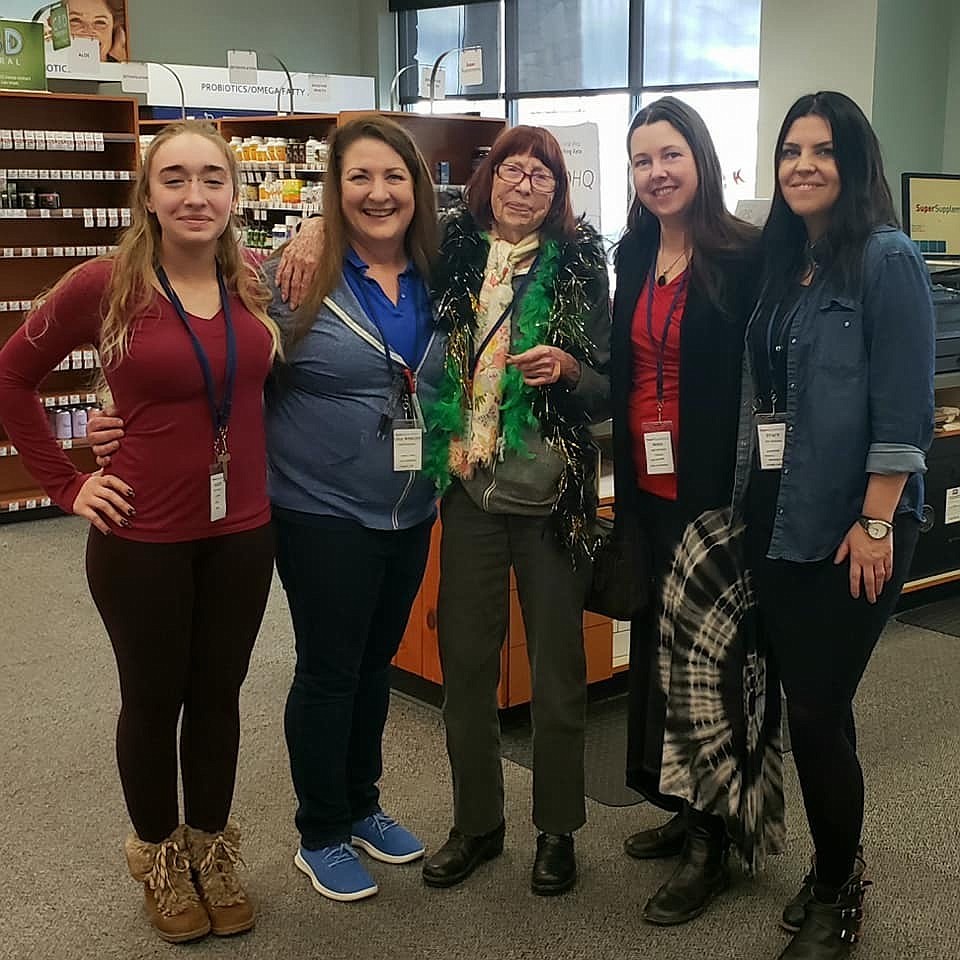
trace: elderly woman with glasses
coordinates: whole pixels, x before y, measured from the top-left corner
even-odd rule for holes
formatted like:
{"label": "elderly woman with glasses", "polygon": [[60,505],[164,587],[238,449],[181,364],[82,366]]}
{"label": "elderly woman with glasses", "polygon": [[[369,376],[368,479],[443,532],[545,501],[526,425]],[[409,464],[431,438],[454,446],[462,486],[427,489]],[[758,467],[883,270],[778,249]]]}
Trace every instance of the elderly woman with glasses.
{"label": "elderly woman with glasses", "polygon": [[548,895],[566,892],[577,879],[572,835],[585,821],[583,770],[586,670],[582,631],[583,603],[592,573],[587,544],[595,506],[596,453],[587,426],[608,410],[609,307],[607,270],[601,241],[593,229],[572,215],[566,167],[557,140],[543,128],[519,126],[503,132],[467,187],[465,204],[446,219],[434,287],[440,323],[449,331],[447,370],[438,401],[430,411],[426,470],[436,478],[443,495],[438,627],[444,683],[444,716],[454,792],[454,824],[448,840],[423,866],[423,879],[429,886],[454,886],[502,851],[505,832],[497,698],[501,652],[509,617],[509,572],[513,567],[525,626],[532,685],[533,755],[533,820],[539,832],[531,885],[534,893]]}

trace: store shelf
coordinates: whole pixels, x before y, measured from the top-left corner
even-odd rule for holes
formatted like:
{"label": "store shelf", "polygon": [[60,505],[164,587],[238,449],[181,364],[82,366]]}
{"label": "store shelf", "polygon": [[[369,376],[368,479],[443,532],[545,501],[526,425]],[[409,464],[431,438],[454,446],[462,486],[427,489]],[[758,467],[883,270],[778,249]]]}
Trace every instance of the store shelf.
{"label": "store shelf", "polygon": [[279,174],[280,178],[296,178],[297,174],[304,173],[324,174],[327,169],[326,165],[292,163],[285,161],[245,161],[238,161],[238,167],[241,172],[274,172]]}
{"label": "store shelf", "polygon": [[[6,92],[0,92],[0,180],[20,185],[55,181],[62,208],[0,209],[0,345],[19,328],[34,299],[77,262],[113,251],[121,229],[131,221],[126,195],[139,163],[136,130],[137,101],[133,98]],[[0,516],[5,521],[43,516],[50,503],[36,486],[13,442],[0,431]],[[95,404],[91,386],[97,372],[94,348],[79,348],[45,379],[41,393],[49,410]],[[87,438],[58,440],[78,469],[85,472],[96,469]],[[28,144],[26,137],[14,137],[14,131],[44,129],[43,142]],[[72,150],[63,149],[71,139]]]}
{"label": "store shelf", "polygon": [[271,204],[264,202],[252,202],[242,203],[238,205],[241,211],[249,211],[253,212],[264,211],[289,212],[307,214],[322,213],[322,204]]}

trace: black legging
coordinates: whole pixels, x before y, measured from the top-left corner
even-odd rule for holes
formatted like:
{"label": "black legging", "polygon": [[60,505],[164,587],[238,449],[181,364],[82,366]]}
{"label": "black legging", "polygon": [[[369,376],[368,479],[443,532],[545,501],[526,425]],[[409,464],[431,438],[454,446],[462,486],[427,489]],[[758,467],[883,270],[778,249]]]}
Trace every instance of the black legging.
{"label": "black legging", "polygon": [[898,515],[894,527],[894,572],[876,604],[850,597],[848,563],[834,564],[832,556],[811,564],[768,560],[755,554],[751,559],[763,627],[775,654],[787,700],[792,747],[816,854],[818,884],[823,895],[834,895],[852,873],[863,822],[864,780],[856,749],[853,699],[875,645],[900,595],[919,535],[919,523],[913,516]]}
{"label": "black legging", "polygon": [[185,822],[203,831],[218,832],[226,825],[234,788],[239,738],[239,693],[263,614],[272,577],[273,533],[269,524],[250,531],[182,543],[139,543],[89,530],[86,561],[89,588],[110,637],[118,667],[122,703],[117,729],[117,756],[121,781],[132,824],[141,840],[156,843],[167,837],[180,823],[177,784],[177,726],[182,712],[180,752]]}

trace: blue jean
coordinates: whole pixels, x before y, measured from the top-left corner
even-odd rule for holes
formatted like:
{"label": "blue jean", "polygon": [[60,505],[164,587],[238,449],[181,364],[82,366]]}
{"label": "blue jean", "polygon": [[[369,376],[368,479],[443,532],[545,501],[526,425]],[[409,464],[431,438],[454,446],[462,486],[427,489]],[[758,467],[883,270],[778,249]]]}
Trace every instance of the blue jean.
{"label": "blue jean", "polygon": [[315,849],[350,840],[351,824],[379,809],[379,781],[382,771],[381,742],[390,700],[390,663],[400,644],[426,565],[433,520],[403,531],[386,531],[364,528],[352,520],[307,515],[274,508],[274,521],[277,537],[277,568],[287,596],[295,633],[296,668],[285,711],[285,728],[293,782],[298,800],[296,823],[305,849]]}

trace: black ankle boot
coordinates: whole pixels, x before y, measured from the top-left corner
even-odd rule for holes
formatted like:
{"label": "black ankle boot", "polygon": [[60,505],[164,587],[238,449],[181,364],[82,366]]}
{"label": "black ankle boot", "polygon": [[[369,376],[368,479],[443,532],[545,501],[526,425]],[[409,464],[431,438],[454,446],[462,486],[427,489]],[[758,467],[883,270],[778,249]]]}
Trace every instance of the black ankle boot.
{"label": "black ankle boot", "polygon": [[624,842],[624,849],[627,855],[640,860],[665,858],[679,855],[683,847],[686,834],[685,821],[682,813],[678,813],[662,826],[632,834]]}
{"label": "black ankle boot", "polygon": [[537,840],[537,850],[531,878],[531,888],[533,893],[543,896],[551,896],[561,894],[572,888],[576,880],[577,872],[573,838],[571,834],[555,834],[539,833]]}
{"label": "black ankle boot", "polygon": [[[781,915],[780,926],[789,932],[796,933],[800,928],[804,919],[807,905],[813,898],[813,889],[817,879],[815,857],[811,862],[810,869],[802,881],[802,885],[797,895],[787,903]],[[853,875],[853,879],[862,879],[866,868],[862,844],[858,849],[855,860]]]}
{"label": "black ankle boot", "polygon": [[702,914],[713,898],[729,886],[730,878],[727,864],[729,844],[723,819],[687,807],[685,811],[686,837],[678,867],[670,878],[647,903],[643,912],[644,919],[653,924],[665,926],[682,924]]}
{"label": "black ankle boot", "polygon": [[853,875],[842,889],[835,903],[826,904],[814,897],[807,903],[803,923],[790,945],[780,955],[779,960],[846,960],[849,956],[853,945],[859,940],[863,917],[863,901],[865,889],[871,884]]}

